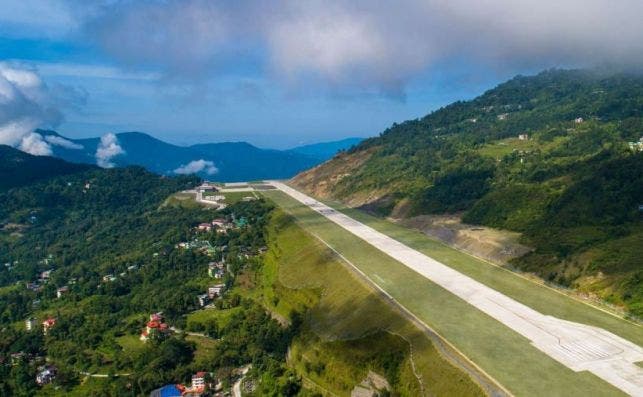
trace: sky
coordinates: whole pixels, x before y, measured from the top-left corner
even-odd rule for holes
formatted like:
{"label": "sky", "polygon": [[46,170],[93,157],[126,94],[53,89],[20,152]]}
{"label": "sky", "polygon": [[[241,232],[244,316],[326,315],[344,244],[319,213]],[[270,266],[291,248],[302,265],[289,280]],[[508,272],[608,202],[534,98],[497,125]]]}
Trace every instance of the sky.
{"label": "sky", "polygon": [[91,137],[126,131],[142,131],[170,142],[184,145],[203,142],[247,141],[261,147],[281,148],[348,137],[377,135],[393,123],[420,117],[456,100],[470,99],[517,74],[531,74],[550,67],[589,67],[606,65],[640,69],[643,65],[643,2],[639,0],[447,0],[335,0],[239,1],[187,0],[0,0],[0,143],[9,144],[35,154],[50,154],[52,142],[33,132],[35,128],[51,128],[70,138]]}

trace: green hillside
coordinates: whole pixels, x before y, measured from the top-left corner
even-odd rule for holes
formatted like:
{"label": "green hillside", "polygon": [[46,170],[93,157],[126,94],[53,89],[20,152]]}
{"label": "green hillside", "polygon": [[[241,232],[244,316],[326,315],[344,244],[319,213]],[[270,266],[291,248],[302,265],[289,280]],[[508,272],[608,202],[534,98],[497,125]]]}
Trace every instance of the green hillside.
{"label": "green hillside", "polygon": [[642,213],[638,208],[643,202],[643,154],[638,143],[643,134],[643,75],[576,70],[550,70],[531,77],[518,76],[470,101],[453,103],[422,118],[393,125],[378,137],[366,140],[352,150],[316,168],[299,175],[292,181],[295,185],[322,197],[340,199],[354,206],[362,206],[381,215],[407,216],[449,213],[461,214],[464,222],[523,232],[523,243],[536,248],[533,252],[514,261],[513,266],[535,273],[551,282],[592,292],[613,303],[627,307],[634,315],[643,316],[643,260],[638,253],[643,241]]}
{"label": "green hillside", "polygon": [[35,182],[55,176],[76,173],[94,168],[88,165],[70,163],[56,158],[45,156],[34,156],[6,145],[0,145],[0,191],[15,187],[27,185]]}

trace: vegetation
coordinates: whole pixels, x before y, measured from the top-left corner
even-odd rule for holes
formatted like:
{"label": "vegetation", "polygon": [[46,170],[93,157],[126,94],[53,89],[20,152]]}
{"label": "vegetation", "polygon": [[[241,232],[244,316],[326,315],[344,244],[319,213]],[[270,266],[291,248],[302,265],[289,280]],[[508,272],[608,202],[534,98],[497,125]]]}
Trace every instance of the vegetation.
{"label": "vegetation", "polygon": [[[186,328],[186,314],[198,308],[197,295],[203,293],[208,285],[207,264],[212,259],[198,250],[179,248],[177,243],[195,239],[194,225],[217,217],[246,219],[246,226],[232,229],[225,233],[201,233],[198,238],[220,248],[225,246],[230,270],[224,281],[229,287],[235,283],[234,275],[257,260],[243,253],[256,253],[264,244],[264,228],[272,207],[263,201],[239,202],[221,211],[187,205],[181,200],[165,200],[169,194],[195,185],[196,178],[164,178],[136,168],[97,170],[62,176],[0,194],[0,219],[15,228],[0,232],[0,273],[0,395],[142,395],[166,383],[188,382],[195,371],[208,370],[229,385],[236,367],[251,363],[259,373],[275,380],[273,389],[264,387],[268,394],[282,394],[280,390],[298,389],[298,384],[285,367],[286,350],[297,327],[283,327],[268,316],[259,304],[231,295],[217,301],[217,306],[235,308],[227,321],[209,323],[206,337],[192,337],[178,331],[173,336],[144,343],[138,339],[150,313],[163,312],[166,321],[177,329]],[[35,383],[37,368],[44,363],[45,358],[59,370],[53,383],[40,388]],[[55,325],[43,336],[41,323],[46,318],[56,318]],[[25,332],[25,318],[36,318],[33,332]],[[47,281],[35,282],[47,269],[52,271]],[[68,291],[57,298],[57,288],[68,287]],[[108,377],[84,379],[89,373]]]}
{"label": "vegetation", "polygon": [[75,173],[85,171],[94,167],[87,165],[75,164],[51,157],[43,156],[34,156],[13,148],[6,145],[0,145],[0,192],[14,187],[18,187],[26,185],[55,176]]}
{"label": "vegetation", "polygon": [[[463,221],[523,232],[523,243],[535,248],[534,252],[515,261],[512,265],[534,273],[551,282],[596,293],[609,302],[627,307],[633,316],[643,316],[643,262],[637,252],[643,233],[640,205],[643,194],[643,153],[629,142],[638,142],[643,133],[643,78],[637,74],[571,70],[551,70],[532,77],[519,76],[470,101],[454,103],[419,119],[393,125],[378,137],[366,140],[350,151],[294,179],[296,185],[319,194],[318,185],[327,187],[320,194],[364,206],[380,215],[409,216],[436,213],[461,213]],[[347,169],[353,157],[362,159],[359,168]]]}

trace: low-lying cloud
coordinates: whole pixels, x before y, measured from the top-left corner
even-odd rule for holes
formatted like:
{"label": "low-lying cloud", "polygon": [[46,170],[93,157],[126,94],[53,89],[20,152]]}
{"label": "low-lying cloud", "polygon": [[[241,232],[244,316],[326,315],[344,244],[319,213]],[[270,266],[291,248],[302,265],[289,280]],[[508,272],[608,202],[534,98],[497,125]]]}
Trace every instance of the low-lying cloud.
{"label": "low-lying cloud", "polygon": [[219,172],[217,168],[212,161],[208,161],[201,159],[192,161],[185,165],[182,165],[174,170],[173,172],[177,174],[184,174],[182,175],[201,173],[199,172],[204,172],[208,175],[213,175]]}
{"label": "low-lying cloud", "polygon": [[54,135],[45,135],[44,138],[46,142],[53,145],[62,147],[68,149],[79,150],[84,148],[84,146],[66,139],[60,136]]}
{"label": "low-lying cloud", "polygon": [[107,133],[101,137],[97,150],[95,154],[97,165],[103,168],[111,168],[115,166],[115,165],[112,161],[113,158],[117,156],[126,153],[120,145],[118,139],[116,135],[112,133]]}
{"label": "low-lying cloud", "polygon": [[24,67],[4,63],[0,63],[0,143],[16,147],[26,152],[36,155],[52,155],[51,145],[43,139],[42,135],[34,132],[35,128],[43,126],[53,126],[59,123],[62,118],[61,114],[55,106],[46,86],[35,71]]}
{"label": "low-lying cloud", "polygon": [[[556,2],[537,0],[490,0],[474,2],[467,0],[405,0],[382,2],[367,0],[351,0],[307,1],[285,0],[266,3],[262,1],[216,2],[204,0],[164,0],[140,2],[117,1],[95,13],[85,23],[87,33],[105,50],[116,58],[131,65],[160,67],[169,75],[198,76],[212,69],[212,64],[223,63],[232,54],[258,54],[256,62],[286,80],[293,81],[317,77],[334,86],[350,85],[375,86],[388,91],[399,89],[410,79],[435,65],[453,61],[482,62],[500,68],[520,66],[591,65],[604,62],[634,66],[643,65],[643,3],[639,0],[569,0]],[[237,53],[230,49],[241,48]]]}

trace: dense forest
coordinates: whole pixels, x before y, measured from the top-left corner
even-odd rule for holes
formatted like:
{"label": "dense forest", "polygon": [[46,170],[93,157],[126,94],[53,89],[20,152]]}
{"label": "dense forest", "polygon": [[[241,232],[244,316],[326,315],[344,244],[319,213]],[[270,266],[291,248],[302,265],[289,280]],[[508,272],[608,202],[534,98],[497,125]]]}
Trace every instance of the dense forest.
{"label": "dense forest", "polygon": [[356,147],[324,164],[295,178],[293,184],[322,196],[337,198],[381,214],[408,217],[423,214],[460,214],[464,222],[523,232],[522,240],[535,250],[511,264],[517,268],[537,274],[550,282],[598,294],[607,301],[627,307],[632,315],[643,316],[643,261],[637,252],[643,244],[642,210],[643,191],[643,75],[591,70],[549,70],[534,76],[518,76],[470,101],[457,102],[417,119],[393,125],[377,137],[366,140]]}
{"label": "dense forest", "polygon": [[0,145],[0,191],[4,191],[10,188],[27,185],[37,181],[50,178],[54,176],[68,174],[85,171],[93,168],[93,166],[82,164],[77,164],[71,163],[55,158],[44,156],[34,156],[6,145]]}
{"label": "dense forest", "polygon": [[[236,273],[246,266],[256,266],[256,256],[265,243],[264,231],[272,206],[262,200],[235,203],[220,211],[193,206],[177,205],[167,199],[171,194],[194,185],[198,180],[192,177],[170,178],[158,176],[138,167],[105,170],[93,169],[83,172],[60,176],[0,193],[0,372],[0,395],[147,395],[151,390],[168,383],[189,383],[190,377],[198,371],[206,371],[229,388],[236,367],[252,363],[254,370],[272,381],[260,384],[258,394],[289,395],[300,389],[300,380],[285,367],[286,350],[299,325],[295,320],[286,328],[270,317],[257,302],[232,294],[224,294],[216,303],[218,308],[237,308],[225,323],[210,321],[200,326],[187,325],[185,315],[200,308],[198,298],[211,283],[208,273],[208,261],[226,259],[228,272],[221,281],[228,287],[234,285]],[[170,337],[140,341],[139,337],[151,313],[162,312],[166,322],[176,330]],[[243,226],[232,228],[226,233],[196,233],[195,225],[215,219],[244,219]],[[183,249],[178,243],[195,240],[222,249],[212,257],[199,249]],[[56,376],[51,383],[38,387],[35,376],[47,365],[56,367]],[[55,319],[55,324],[44,334],[42,324],[46,319]],[[103,374],[105,381],[87,381],[88,374]],[[199,332],[200,337],[192,337],[179,330],[186,328]],[[34,318],[31,332],[26,329],[26,319]]]}

